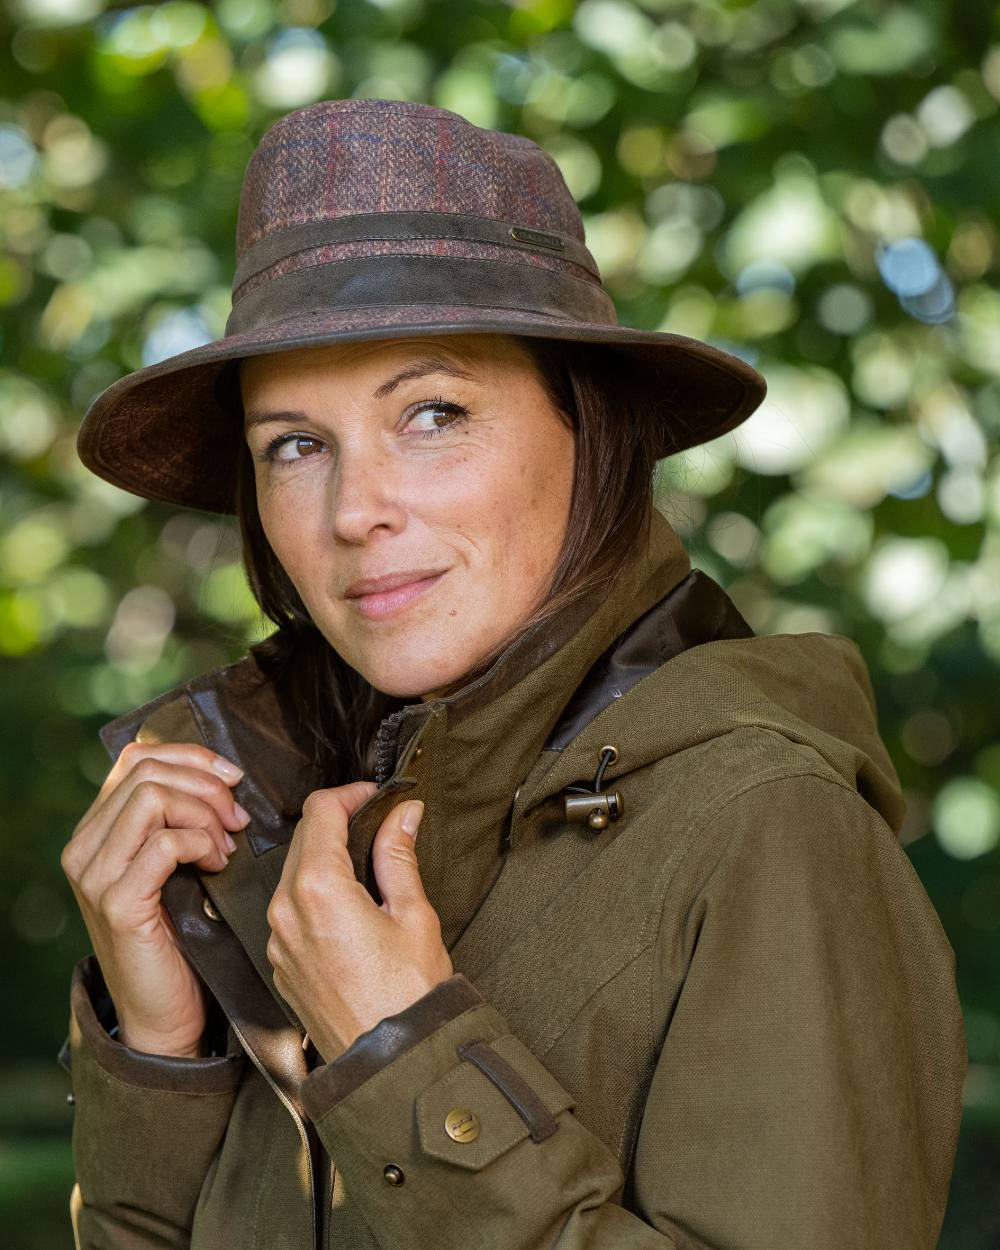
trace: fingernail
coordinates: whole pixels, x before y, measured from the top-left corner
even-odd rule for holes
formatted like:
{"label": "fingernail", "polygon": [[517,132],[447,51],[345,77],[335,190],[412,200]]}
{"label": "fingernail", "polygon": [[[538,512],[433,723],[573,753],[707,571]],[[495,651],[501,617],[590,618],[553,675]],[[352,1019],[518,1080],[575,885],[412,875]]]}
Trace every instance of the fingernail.
{"label": "fingernail", "polygon": [[424,809],[424,803],[419,800],[413,800],[405,803],[400,819],[401,828],[408,834],[415,837]]}
{"label": "fingernail", "polygon": [[244,827],[251,819],[250,814],[238,803],[234,801],[234,809],[237,817],[241,822]]}
{"label": "fingernail", "polygon": [[212,761],[210,766],[225,780],[232,782],[238,781],[244,775],[244,771],[232,762],[220,756],[216,756]]}
{"label": "fingernail", "polygon": [[225,831],[224,838],[227,846],[231,852],[236,851],[236,843],[229,833]]}

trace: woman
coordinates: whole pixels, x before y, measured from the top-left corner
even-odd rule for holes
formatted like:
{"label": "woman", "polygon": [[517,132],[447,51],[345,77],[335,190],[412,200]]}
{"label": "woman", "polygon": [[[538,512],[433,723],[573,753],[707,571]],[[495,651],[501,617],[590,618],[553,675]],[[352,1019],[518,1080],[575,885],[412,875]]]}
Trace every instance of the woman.
{"label": "woman", "polygon": [[62,855],[95,948],[74,970],[67,1064],[75,1093],[73,1223],[80,1248],[604,1247],[931,1250],[941,1225],[957,1136],[965,1053],[952,950],[897,838],[903,796],[876,725],[869,674],[850,640],[817,634],[755,637],[722,589],[692,566],[676,533],[650,502],[655,460],[732,428],[761,402],[764,380],[738,358],[687,338],[619,327],[556,165],[529,139],[481,129],[442,109],[394,101],[344,99],[297,110],[267,131],[248,168],[241,202],[233,313],[224,339],[120,379],[86,413],[79,448],[88,467],[139,495],[240,515],[249,581],[278,630],[244,657],[120,717],[101,732],[115,764]]}

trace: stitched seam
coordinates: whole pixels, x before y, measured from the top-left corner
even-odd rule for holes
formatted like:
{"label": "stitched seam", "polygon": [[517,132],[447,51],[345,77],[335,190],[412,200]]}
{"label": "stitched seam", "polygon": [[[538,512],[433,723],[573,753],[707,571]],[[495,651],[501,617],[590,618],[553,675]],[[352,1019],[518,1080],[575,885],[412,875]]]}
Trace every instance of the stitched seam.
{"label": "stitched seam", "polygon": [[[638,978],[633,975],[629,979],[629,1019],[638,1019],[638,1010],[636,1000]],[[626,1137],[629,1131],[629,1115],[625,1114],[623,1118],[617,1153],[619,1160],[623,1159],[623,1153]],[[633,1073],[636,1078],[642,1075],[637,1065],[633,1064]]]}
{"label": "stitched seam", "polygon": [[471,1042],[464,1043],[457,1048],[458,1054],[476,1066],[504,1096],[528,1127],[533,1141],[540,1142],[553,1134],[559,1126],[542,1101],[529,1084],[485,1039],[477,1039]]}
{"label": "stitched seam", "polygon": [[573,1015],[554,1037],[544,1043],[544,1047],[536,1052],[539,1058],[543,1059],[548,1053],[564,1036],[595,996],[620,975],[624,975],[636,961],[644,956],[655,941],[655,936],[624,963],[620,965],[580,1003]]}

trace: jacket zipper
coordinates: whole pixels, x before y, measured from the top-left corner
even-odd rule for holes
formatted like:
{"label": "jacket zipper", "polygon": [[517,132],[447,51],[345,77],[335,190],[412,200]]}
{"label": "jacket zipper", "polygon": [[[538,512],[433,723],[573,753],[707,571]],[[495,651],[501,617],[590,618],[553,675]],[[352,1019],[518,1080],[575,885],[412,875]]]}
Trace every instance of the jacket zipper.
{"label": "jacket zipper", "polygon": [[377,785],[381,787],[389,780],[396,765],[400,722],[408,709],[404,708],[385,717],[380,724],[376,740],[375,779]]}

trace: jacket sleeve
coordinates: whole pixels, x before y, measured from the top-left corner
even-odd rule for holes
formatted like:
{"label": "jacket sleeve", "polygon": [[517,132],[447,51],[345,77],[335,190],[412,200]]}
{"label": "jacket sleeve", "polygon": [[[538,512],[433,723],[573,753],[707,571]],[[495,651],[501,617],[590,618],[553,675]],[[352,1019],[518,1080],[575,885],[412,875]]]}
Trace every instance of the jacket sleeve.
{"label": "jacket sleeve", "polygon": [[[89,955],[75,966],[72,978],[69,1034],[58,1058],[71,1074],[74,1109],[72,1148],[76,1181],[70,1199],[70,1212],[77,1250],[181,1250],[188,1247],[196,1204],[212,1159],[224,1135],[247,1058],[240,1049],[196,1059],[149,1055],[129,1048],[111,1036],[116,1029],[115,1010],[95,956]],[[224,1051],[218,1016],[213,1014],[205,1038]]]}
{"label": "jacket sleeve", "polygon": [[573,1115],[574,1097],[510,1029],[505,1018],[458,973],[403,1012],[380,1022],[333,1062],[314,1069],[302,1086],[302,1098],[349,1191],[384,1246],[432,1245],[447,1250],[472,1244],[486,1250],[828,1250],[934,1250],[943,1214],[958,1132],[966,1057],[952,952],[924,888],[889,827],[856,792],[816,774],[756,784],[719,811],[695,837],[719,850],[686,904],[661,918],[653,985],[666,998],[667,967],[677,940],[688,944],[687,970],[652,1075],[623,1205],[625,1177],[614,1154]]}

